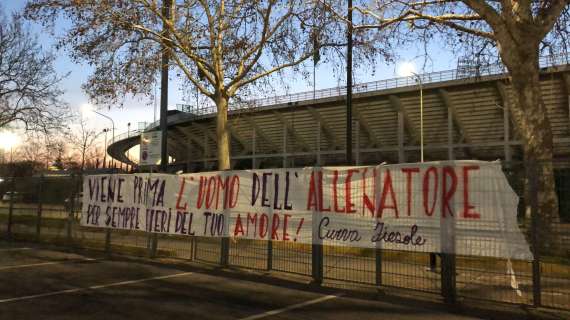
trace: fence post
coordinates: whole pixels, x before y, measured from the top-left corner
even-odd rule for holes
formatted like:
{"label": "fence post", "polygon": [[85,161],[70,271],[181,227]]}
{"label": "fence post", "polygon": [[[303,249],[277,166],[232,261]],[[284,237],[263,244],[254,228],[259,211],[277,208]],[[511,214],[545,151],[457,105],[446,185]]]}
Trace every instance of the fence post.
{"label": "fence post", "polygon": [[313,283],[318,285],[322,284],[323,280],[323,249],[322,244],[316,243],[312,243],[312,271]]}
{"label": "fence post", "polygon": [[455,254],[441,253],[441,286],[442,294],[446,303],[452,304],[456,302],[456,265]]}
{"label": "fence post", "polygon": [[36,241],[39,242],[40,240],[41,229],[42,213],[43,207],[42,209],[42,204],[43,198],[42,200],[43,184],[43,178],[44,178],[43,174],[39,176],[38,192],[38,199],[37,197],[38,204],[37,211],[36,232]]}
{"label": "fence post", "polygon": [[111,254],[111,231],[110,227],[107,227],[105,230],[105,253],[107,254]]}
{"label": "fence post", "polygon": [[[225,207],[222,217],[223,217],[223,235],[221,239],[220,265],[226,268],[229,264],[230,246],[230,231],[229,233],[231,215],[230,211]],[[231,169],[227,169],[223,171],[224,177],[228,177],[231,173]]]}
{"label": "fence post", "polygon": [[197,236],[192,236],[192,247],[191,256],[191,260],[196,260],[198,247],[198,240]]}
{"label": "fence post", "polygon": [[230,240],[228,236],[224,235],[221,239],[221,245],[220,264],[221,266],[225,267],[229,265],[229,258],[230,244]]}
{"label": "fence post", "polygon": [[69,246],[72,242],[72,228],[74,209],[75,195],[76,195],[75,191],[76,187],[75,176],[73,173],[71,176],[71,184],[72,186],[70,195],[69,200],[69,209],[67,222],[66,231],[66,235],[67,243]]}
{"label": "fence post", "polygon": [[151,233],[150,236],[150,248],[149,256],[150,258],[154,258],[157,256],[158,240],[158,234],[156,233]]}
{"label": "fence post", "polygon": [[536,164],[531,164],[527,163],[527,166],[532,166],[525,171],[531,176],[528,178],[529,184],[529,191],[531,215],[531,237],[533,253],[534,258],[532,264],[533,297],[533,303],[535,307],[541,307],[541,279],[540,260],[539,235],[540,229],[539,220],[537,188],[537,173],[538,175]]}
{"label": "fence post", "polygon": [[[322,242],[318,234],[319,230],[320,216],[313,210],[312,217],[312,246],[311,250],[312,266],[312,272],[313,284],[321,285],[323,281],[323,249]],[[319,166],[316,170],[322,170]],[[315,170],[313,170],[313,174],[316,174]]]}
{"label": "fence post", "polygon": [[[382,248],[381,250],[378,246],[374,251],[375,253],[375,279],[376,285],[377,287],[381,286],[383,281],[382,276]],[[377,242],[377,246],[378,244],[380,242]]]}
{"label": "fence post", "polygon": [[[456,258],[455,254],[456,250],[456,219],[440,217],[440,241],[441,255],[440,253],[441,261],[441,293],[444,299],[445,303],[452,304],[456,303]],[[450,180],[449,185],[452,184]]]}
{"label": "fence post", "polygon": [[[382,284],[383,283],[382,274],[382,252],[381,243],[380,241],[376,241],[374,242],[375,250],[374,248],[375,264],[375,283],[378,291],[380,290],[379,288]],[[379,223],[379,219],[376,219],[375,232]],[[376,238],[376,231],[374,235],[373,237]]]}
{"label": "fence post", "polygon": [[9,211],[8,219],[7,234],[7,238],[8,240],[12,240],[12,232],[13,212],[13,206],[15,193],[15,177],[12,177],[11,180],[10,190]]}
{"label": "fence post", "polygon": [[270,240],[268,240],[267,243],[267,270],[269,271],[273,269],[273,242]]}
{"label": "fence post", "polygon": [[147,237],[146,241],[147,243],[147,253],[149,258],[152,258],[152,235],[151,231],[149,231],[146,233]]}

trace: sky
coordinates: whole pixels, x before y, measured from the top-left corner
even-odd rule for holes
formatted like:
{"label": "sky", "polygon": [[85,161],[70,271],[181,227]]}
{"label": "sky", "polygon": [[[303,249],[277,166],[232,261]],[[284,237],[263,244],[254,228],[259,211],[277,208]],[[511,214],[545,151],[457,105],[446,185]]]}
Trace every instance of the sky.
{"label": "sky", "polygon": [[[414,71],[418,73],[455,69],[457,59],[444,49],[434,45],[429,48],[432,58],[422,71],[424,65],[423,50],[418,43],[418,47],[403,47],[398,50],[398,58],[394,64],[388,64],[382,60],[377,64],[375,75],[371,75],[361,71],[356,76],[357,83],[369,82],[397,77],[402,72]],[[64,50],[58,52],[55,67],[59,74],[71,73],[62,81],[61,86],[65,91],[63,98],[75,111],[79,112],[90,103],[88,98],[81,88],[82,84],[86,82],[91,70],[89,66],[73,63]],[[110,109],[96,109],[114,120],[116,135],[127,132],[129,123],[131,124],[130,129],[137,129],[139,122],[154,122],[154,105],[148,97],[140,97],[135,99],[128,99],[122,108],[115,107]],[[338,79],[331,77],[330,66],[320,63],[315,70],[316,90],[338,86]],[[180,82],[171,81],[169,87],[169,109],[174,109],[176,104],[194,104],[185,100],[181,92],[186,89]],[[30,23],[31,29],[37,33],[40,42],[46,50],[55,50],[54,45],[55,41],[49,33],[44,31],[39,24]],[[288,76],[289,93],[313,91],[313,85],[302,78],[295,82],[295,75]],[[86,114],[93,129],[100,130],[111,127],[111,122],[103,117],[92,113]],[[26,0],[1,0],[0,4],[6,13],[20,10],[25,6]],[[61,19],[56,26],[56,32],[60,33],[64,31],[68,25],[66,19]],[[284,91],[271,94],[285,94]],[[158,86],[156,95],[160,95]]]}

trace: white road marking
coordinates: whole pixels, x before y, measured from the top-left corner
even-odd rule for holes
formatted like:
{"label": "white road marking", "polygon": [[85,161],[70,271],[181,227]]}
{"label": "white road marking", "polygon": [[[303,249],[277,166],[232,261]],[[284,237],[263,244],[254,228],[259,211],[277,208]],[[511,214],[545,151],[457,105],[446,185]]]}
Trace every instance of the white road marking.
{"label": "white road marking", "polygon": [[5,251],[12,251],[27,250],[31,250],[32,248],[27,247],[23,247],[21,248],[0,248],[0,252]]}
{"label": "white road marking", "polygon": [[39,294],[19,297],[4,299],[0,300],[0,303],[14,302],[17,301],[28,300],[45,297],[57,295],[67,294],[80,292],[90,290],[94,290],[112,287],[121,286],[139,283],[156,280],[166,279],[185,276],[192,274],[192,272],[183,272],[185,273],[180,273],[161,276],[125,281],[107,284],[93,286],[81,288],[76,288],[58,291]]}
{"label": "white road marking", "polygon": [[34,267],[50,265],[69,263],[88,261],[96,261],[100,259],[85,258],[83,259],[75,259],[56,261],[47,262],[31,264],[15,265],[8,266],[4,266],[0,267],[0,271],[14,269],[16,269]]}
{"label": "white road marking", "polygon": [[260,319],[275,315],[296,309],[315,304],[322,302],[339,297],[341,294],[336,295],[329,295],[325,296],[315,299],[292,305],[279,309],[269,311],[259,314],[243,318],[238,320],[253,320]]}

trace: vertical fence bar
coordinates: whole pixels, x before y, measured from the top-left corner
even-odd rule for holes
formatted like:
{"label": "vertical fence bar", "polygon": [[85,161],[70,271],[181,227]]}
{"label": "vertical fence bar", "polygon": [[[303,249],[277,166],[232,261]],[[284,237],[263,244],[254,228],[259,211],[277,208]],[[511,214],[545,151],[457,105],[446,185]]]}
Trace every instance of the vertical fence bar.
{"label": "vertical fence bar", "polygon": [[152,233],[150,233],[150,231],[145,230],[146,232],[146,243],[147,253],[149,258],[152,257],[152,249],[151,251],[152,243]]}
{"label": "vertical fence bar", "polygon": [[[382,251],[378,246],[375,250],[375,282],[376,286],[381,286],[383,282],[382,275]],[[379,242],[378,240],[377,244],[377,246]]]}
{"label": "vertical fence bar", "polygon": [[105,253],[110,254],[111,254],[111,231],[110,227],[107,227],[105,230]]}
{"label": "vertical fence bar", "polygon": [[198,238],[197,236],[193,236],[192,239],[192,250],[191,254],[192,260],[196,260],[197,256],[198,244]]}
{"label": "vertical fence bar", "polygon": [[190,241],[190,251],[189,260],[194,260],[195,252],[194,250],[195,236],[191,236]]}
{"label": "vertical fence bar", "polygon": [[456,262],[454,254],[442,253],[441,256],[441,286],[442,294],[446,303],[452,304],[456,302]]}
{"label": "vertical fence bar", "polygon": [[[230,245],[229,231],[230,221],[231,215],[229,210],[225,208],[223,215],[222,214],[223,220],[223,236],[221,239],[220,266],[226,267],[229,265]],[[229,174],[230,170],[226,170],[224,174]]]}
{"label": "vertical fence bar", "polygon": [[39,242],[40,240],[41,229],[42,217],[43,203],[42,205],[43,197],[42,199],[43,187],[43,182],[44,178],[43,174],[39,176],[39,181],[37,190],[38,194],[37,198],[38,204],[37,210],[36,231],[36,241]]}
{"label": "vertical fence bar", "polygon": [[[269,236],[267,242],[267,254],[266,269],[269,271],[273,269],[273,243],[272,238],[273,237]],[[283,168],[287,168],[285,161],[283,164]],[[284,153],[286,147],[284,145]]]}
{"label": "vertical fence bar", "polygon": [[8,240],[12,240],[12,233],[13,213],[13,208],[15,193],[15,177],[11,178],[10,190],[9,211],[8,219],[7,234],[7,238]]}
{"label": "vertical fence bar", "polygon": [[[323,278],[323,255],[322,244],[316,243],[312,243],[312,271],[313,283],[318,285],[322,284]],[[312,240],[315,241],[315,239]],[[314,229],[314,224],[313,227]]]}
{"label": "vertical fence bar", "polygon": [[[441,293],[444,299],[445,303],[452,304],[456,303],[456,259],[455,255],[456,247],[456,223],[455,219],[440,217],[441,239]],[[442,179],[446,179],[445,175]],[[451,184],[451,180],[447,183]]]}
{"label": "vertical fence bar", "polygon": [[[320,220],[318,215],[313,211],[312,218],[312,248],[311,252],[312,264],[312,276],[314,284],[321,285],[323,281],[323,249],[322,242],[318,234]],[[319,166],[316,170],[322,170]],[[315,173],[313,170],[313,174]]]}
{"label": "vertical fence bar", "polygon": [[76,193],[76,185],[75,176],[73,173],[71,176],[71,190],[69,200],[69,210],[67,219],[66,230],[66,240],[68,245],[71,245],[72,241],[72,230],[73,216],[75,207],[74,205]]}
{"label": "vertical fence bar", "polygon": [[531,212],[531,237],[533,253],[534,258],[532,264],[533,299],[533,304],[537,307],[541,306],[541,274],[540,265],[539,234],[540,231],[538,205],[538,187],[537,189],[538,177],[537,164],[527,164],[530,168],[527,167],[526,172],[530,175],[528,178],[529,184],[529,192]]}
{"label": "vertical fence bar", "polygon": [[150,246],[149,257],[151,258],[155,258],[157,254],[158,244],[158,234],[156,233],[151,233],[150,236]]}
{"label": "vertical fence bar", "polygon": [[437,257],[436,253],[430,252],[429,255],[429,268],[431,272],[436,272],[437,264]]}
{"label": "vertical fence bar", "polygon": [[269,271],[273,269],[273,242],[270,240],[268,240],[267,243],[267,270]]}
{"label": "vertical fence bar", "polygon": [[229,264],[229,258],[230,240],[228,236],[224,235],[221,239],[221,244],[220,261],[220,265],[226,268]]}
{"label": "vertical fence bar", "polygon": [[[148,257],[152,259],[153,259],[157,256],[158,242],[158,235],[155,233],[150,231],[152,229],[147,226],[147,231],[150,232],[148,236],[148,241],[147,245],[148,249]],[[166,167],[162,168],[163,172],[167,172]],[[152,166],[149,173],[152,174],[153,170]],[[207,137],[205,134],[205,143],[207,143]],[[162,148],[161,152],[164,152],[164,148]],[[166,95],[168,91],[166,89]],[[163,163],[161,160],[161,164]]]}
{"label": "vertical fence bar", "polygon": [[[375,258],[375,283],[378,291],[380,291],[380,286],[382,286],[383,282],[382,254],[381,241],[376,241],[374,242],[375,248],[374,252]],[[379,219],[377,216],[376,221],[375,230],[378,225],[379,221]],[[376,177],[374,179],[374,183],[378,183],[378,181]],[[374,238],[376,238],[376,231],[374,234]],[[380,175],[377,176],[380,177]],[[366,191],[365,189],[364,192]]]}

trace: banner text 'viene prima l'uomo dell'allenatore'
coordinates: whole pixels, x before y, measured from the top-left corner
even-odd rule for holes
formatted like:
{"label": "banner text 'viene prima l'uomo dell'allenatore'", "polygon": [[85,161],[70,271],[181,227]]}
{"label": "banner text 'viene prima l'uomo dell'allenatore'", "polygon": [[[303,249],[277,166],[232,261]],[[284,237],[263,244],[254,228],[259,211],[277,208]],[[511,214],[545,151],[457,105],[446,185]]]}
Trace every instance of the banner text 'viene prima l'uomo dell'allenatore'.
{"label": "banner text 'viene prima l'uomo dell'allenatore'", "polygon": [[87,226],[205,237],[227,237],[303,243],[430,252],[437,252],[519,259],[532,259],[532,255],[516,220],[518,198],[509,185],[499,163],[476,161],[449,161],[409,164],[356,167],[323,167],[228,171],[176,175],[164,174],[120,174],[88,176],[84,179],[82,225]]}

